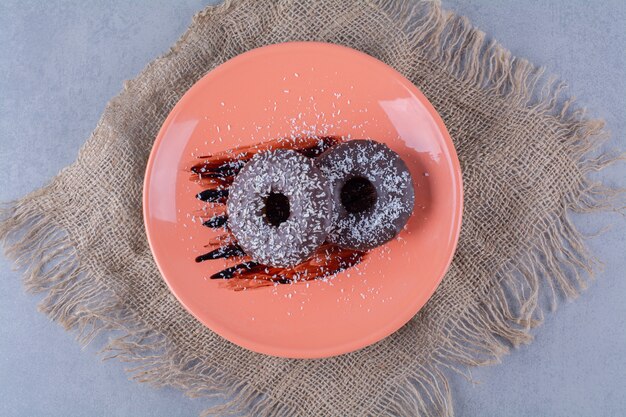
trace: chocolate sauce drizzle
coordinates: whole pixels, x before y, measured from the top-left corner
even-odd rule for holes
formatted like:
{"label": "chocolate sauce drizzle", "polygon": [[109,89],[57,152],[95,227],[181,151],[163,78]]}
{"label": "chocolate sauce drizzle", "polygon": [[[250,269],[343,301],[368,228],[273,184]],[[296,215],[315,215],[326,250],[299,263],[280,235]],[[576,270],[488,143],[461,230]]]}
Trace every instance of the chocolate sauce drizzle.
{"label": "chocolate sauce drizzle", "polygon": [[211,228],[218,228],[223,227],[227,222],[228,218],[225,214],[220,216],[214,216],[207,220],[202,223],[204,227],[205,226]]}
{"label": "chocolate sauce drizzle", "polygon": [[230,279],[236,276],[239,276],[248,271],[251,271],[263,265],[253,261],[248,261],[236,265],[232,267],[227,268],[217,273],[214,274],[209,278],[214,279]]}
{"label": "chocolate sauce drizzle", "polygon": [[223,258],[229,258],[241,256],[245,256],[245,253],[241,247],[236,244],[221,246],[218,248],[205,254],[196,257],[195,261],[199,263],[207,260],[211,260]]}
{"label": "chocolate sauce drizzle", "polygon": [[196,195],[197,199],[207,202],[216,203],[225,203],[228,197],[229,192],[228,189],[208,189],[201,192]]}
{"label": "chocolate sauce drizzle", "polygon": [[[311,258],[293,267],[285,268],[267,266],[245,258],[246,254],[230,233],[226,232],[205,246],[217,248],[197,257],[195,262],[203,262],[208,260],[240,258],[240,263],[213,274],[210,278],[225,280],[225,286],[236,291],[280,284],[290,284],[296,282],[318,279],[330,276],[356,265],[362,261],[367,252],[344,249],[332,244],[326,244],[319,248]],[[202,161],[195,164],[190,168],[191,180],[207,188],[195,196],[200,200],[208,203],[222,205],[226,203],[228,196],[228,188],[241,168],[258,152],[280,149],[292,149],[305,156],[313,158],[321,154],[329,148],[339,143],[342,139],[332,136],[317,138],[283,139],[270,141],[246,147],[240,147],[213,155],[207,155],[199,157]],[[227,215],[215,215],[202,223],[207,228],[220,228],[227,225]]]}
{"label": "chocolate sauce drizzle", "polygon": [[210,277],[213,279],[222,278],[229,280],[223,285],[236,291],[278,284],[287,284],[324,278],[333,275],[358,264],[364,259],[365,252],[346,249],[330,244],[325,244],[309,259],[293,267],[287,268],[279,268],[267,266],[253,262],[245,262],[219,272]]}
{"label": "chocolate sauce drizzle", "polygon": [[342,139],[334,136],[327,136],[318,138],[282,139],[269,141],[245,147],[241,147],[229,150],[213,155],[208,155],[197,157],[203,161],[193,165],[190,169],[192,174],[191,179],[202,184],[205,183],[214,187],[221,185],[230,185],[241,168],[257,153],[269,150],[286,149],[292,149],[308,157],[316,157],[331,147],[339,143]]}

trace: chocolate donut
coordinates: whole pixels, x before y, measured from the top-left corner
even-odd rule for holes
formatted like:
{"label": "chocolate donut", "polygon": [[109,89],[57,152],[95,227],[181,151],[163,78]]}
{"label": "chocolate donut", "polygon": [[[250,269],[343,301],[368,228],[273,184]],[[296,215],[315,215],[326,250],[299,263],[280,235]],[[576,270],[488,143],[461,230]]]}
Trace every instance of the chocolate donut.
{"label": "chocolate donut", "polygon": [[331,228],[327,241],[346,248],[361,250],[368,250],[381,245],[397,236],[407,222],[413,210],[414,202],[414,190],[411,176],[406,165],[398,155],[385,145],[371,140],[349,140],[330,149],[316,159],[316,164],[329,182],[332,201],[331,212],[333,216]]}
{"label": "chocolate donut", "polygon": [[241,170],[235,178],[230,188],[227,205],[228,225],[243,250],[256,261],[269,266],[286,267],[295,265],[307,259],[326,239],[329,228],[330,195],[327,181],[314,165],[312,160],[292,150],[277,150],[256,154]]}

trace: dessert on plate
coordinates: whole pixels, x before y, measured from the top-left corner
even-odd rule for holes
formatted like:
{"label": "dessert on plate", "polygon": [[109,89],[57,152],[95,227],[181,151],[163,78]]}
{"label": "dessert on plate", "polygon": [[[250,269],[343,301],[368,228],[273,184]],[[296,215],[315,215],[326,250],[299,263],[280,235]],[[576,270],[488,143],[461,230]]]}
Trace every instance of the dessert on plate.
{"label": "dessert on plate", "polygon": [[321,245],[326,239],[329,229],[330,196],[328,182],[310,159],[292,150],[275,150],[256,154],[243,168],[235,178],[231,186],[227,204],[228,226],[243,250],[247,254],[255,261],[271,266],[286,267],[294,266],[308,259]]}
{"label": "dessert on plate", "polygon": [[233,280],[232,287],[238,290],[328,277],[359,263],[369,251],[395,238],[405,226],[413,210],[414,198],[413,182],[407,166],[398,154],[382,143],[364,139],[344,141],[333,137],[273,141],[242,149],[233,149],[217,155],[206,156],[202,162],[192,167],[193,178],[211,186],[196,197],[218,208],[218,213],[202,223],[207,227],[223,229],[224,233],[208,245],[218,247],[196,258],[197,262],[230,257],[239,263],[214,274],[210,278]]}
{"label": "dessert on plate", "polygon": [[332,205],[331,211],[332,225],[327,240],[342,247],[360,250],[369,250],[381,245],[397,236],[408,221],[414,207],[414,190],[411,176],[405,162],[386,145],[370,140],[351,140],[331,148],[318,158],[315,163],[329,182]]}

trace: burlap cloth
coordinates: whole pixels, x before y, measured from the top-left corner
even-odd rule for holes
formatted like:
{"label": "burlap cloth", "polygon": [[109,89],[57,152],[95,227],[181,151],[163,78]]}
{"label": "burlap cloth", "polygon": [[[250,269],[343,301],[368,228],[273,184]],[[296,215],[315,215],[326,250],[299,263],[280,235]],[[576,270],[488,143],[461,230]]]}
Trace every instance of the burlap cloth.
{"label": "burlap cloth", "polygon": [[[40,309],[87,342],[102,331],[111,331],[106,353],[137,364],[132,373],[139,381],[175,386],[194,396],[222,396],[226,405],[212,409],[208,413],[283,416],[452,415],[452,399],[445,375],[451,370],[498,361],[512,347],[532,340],[528,330],[540,322],[544,294],[550,300],[576,295],[591,274],[593,262],[567,214],[607,207],[614,192],[587,177],[610,161],[610,156],[591,156],[602,135],[602,124],[569,109],[572,102],[561,98],[559,86],[526,61],[517,58],[470,25],[466,19],[441,10],[438,4],[401,1],[303,1],[242,0],[208,8],[196,15],[189,29],[168,53],[149,64],[109,105],[75,163],[65,169],[47,186],[6,207],[0,232],[8,253],[24,269],[27,289],[45,294]],[[147,244],[142,219],[142,184],[147,159],[154,139],[164,119],[183,93],[208,71],[236,55],[261,45],[296,40],[310,40],[339,43],[365,52],[396,68],[423,91],[444,119],[456,146],[462,166],[466,200],[463,226],[455,259],[437,292],[422,311],[398,332],[371,347],[343,356],[320,360],[289,360],[255,354],[231,344],[202,326],[179,305],[160,277]]]}

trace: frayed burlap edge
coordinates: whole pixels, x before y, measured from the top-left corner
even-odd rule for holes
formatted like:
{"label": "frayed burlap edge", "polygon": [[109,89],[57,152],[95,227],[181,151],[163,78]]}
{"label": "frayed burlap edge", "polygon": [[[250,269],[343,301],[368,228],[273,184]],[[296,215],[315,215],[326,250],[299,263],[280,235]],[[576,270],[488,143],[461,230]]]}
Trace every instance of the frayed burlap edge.
{"label": "frayed burlap edge", "polygon": [[[372,407],[358,415],[408,415],[453,416],[452,401],[446,375],[449,369],[466,374],[464,367],[498,362],[513,347],[532,340],[530,329],[541,322],[543,309],[540,300],[546,293],[553,309],[560,294],[574,298],[587,284],[598,262],[586,249],[582,236],[570,221],[569,213],[613,209],[620,191],[591,180],[590,174],[621,158],[611,154],[597,153],[605,134],[602,121],[586,119],[583,110],[571,111],[573,100],[562,98],[563,84],[543,75],[543,70],[516,58],[495,42],[486,42],[484,33],[474,28],[465,18],[442,12],[436,3],[409,4],[403,1],[380,1],[375,4],[386,10],[390,23],[403,26],[410,37],[413,51],[426,56],[444,71],[473,86],[480,85],[485,93],[532,109],[533,113],[558,119],[556,136],[572,153],[580,180],[564,198],[559,210],[550,214],[536,227],[537,235],[532,244],[525,247],[499,272],[497,281],[476,290],[484,302],[465,311],[450,313],[444,341],[426,362],[395,383],[393,392],[382,392]],[[81,343],[86,344],[103,331],[113,336],[102,351],[106,358],[115,358],[135,364],[129,371],[136,380],[160,386],[174,386],[193,396],[219,397],[225,403],[207,411],[206,415],[231,413],[255,416],[290,416],[298,413],[292,407],[223,372],[197,361],[196,352],[183,352],[171,345],[161,333],[146,324],[131,306],[125,305],[104,282],[95,278],[77,256],[72,241],[55,219],[55,214],[33,203],[36,196],[52,192],[59,186],[58,177],[47,186],[4,208],[1,214],[0,239],[5,242],[6,253],[23,272],[27,291],[46,294],[39,306],[40,310],[69,330],[75,331]],[[217,7],[211,7],[195,16],[194,21],[209,14],[221,15],[234,5],[228,1]],[[150,72],[157,61],[170,59],[191,31],[188,31],[167,54],[150,64],[143,72]],[[109,103],[110,108],[126,95],[128,84],[123,92]]]}

